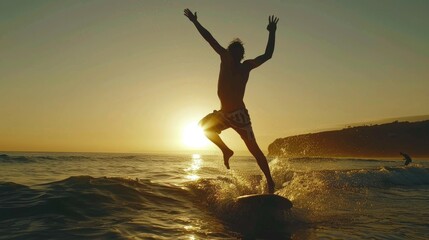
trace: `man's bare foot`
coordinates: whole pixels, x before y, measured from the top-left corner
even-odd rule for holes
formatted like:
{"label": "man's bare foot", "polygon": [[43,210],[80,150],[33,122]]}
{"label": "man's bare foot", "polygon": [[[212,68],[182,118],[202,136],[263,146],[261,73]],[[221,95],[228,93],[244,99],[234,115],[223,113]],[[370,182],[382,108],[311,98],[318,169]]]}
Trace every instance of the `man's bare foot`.
{"label": "man's bare foot", "polygon": [[225,165],[227,169],[230,169],[229,162],[230,157],[233,156],[234,152],[232,150],[228,149],[229,150],[223,151],[224,162],[224,166]]}

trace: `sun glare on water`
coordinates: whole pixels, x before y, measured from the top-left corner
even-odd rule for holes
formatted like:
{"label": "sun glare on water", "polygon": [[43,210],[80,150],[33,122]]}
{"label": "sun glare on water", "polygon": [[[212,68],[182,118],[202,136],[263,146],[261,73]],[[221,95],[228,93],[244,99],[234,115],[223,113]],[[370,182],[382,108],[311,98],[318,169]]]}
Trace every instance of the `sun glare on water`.
{"label": "sun glare on water", "polygon": [[191,123],[187,125],[186,125],[183,130],[183,142],[187,147],[196,149],[200,149],[207,146],[209,143],[208,139],[205,136],[203,131],[197,123]]}

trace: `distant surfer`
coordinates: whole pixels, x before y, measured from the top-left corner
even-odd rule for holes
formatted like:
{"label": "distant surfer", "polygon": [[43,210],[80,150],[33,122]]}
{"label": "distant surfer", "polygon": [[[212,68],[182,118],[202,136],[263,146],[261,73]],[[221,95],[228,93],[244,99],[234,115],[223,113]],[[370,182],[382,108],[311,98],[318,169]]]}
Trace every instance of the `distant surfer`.
{"label": "distant surfer", "polygon": [[275,185],[271,175],[267,160],[257,143],[252,128],[249,114],[243,100],[247,81],[251,70],[258,67],[272,57],[274,49],[276,28],[279,19],[274,16],[269,16],[269,22],[267,28],[269,35],[265,53],[253,59],[246,60],[241,62],[244,56],[244,47],[240,39],[234,39],[226,49],[221,46],[209,32],[197,21],[197,13],[192,13],[189,9],[185,9],[184,14],[195,26],[202,36],[219,55],[221,61],[218,82],[218,89],[217,93],[221,103],[221,109],[214,111],[203,118],[200,123],[208,139],[210,140],[222,150],[225,166],[229,170],[229,159],[234,153],[221,139],[219,135],[222,131],[228,128],[233,128],[241,137],[249,150],[255,158],[260,168],[266,177],[269,193],[273,193]]}
{"label": "distant surfer", "polygon": [[410,164],[412,161],[411,157],[407,154],[402,152],[399,153],[405,158],[402,160],[406,160],[405,161],[404,165],[406,166]]}

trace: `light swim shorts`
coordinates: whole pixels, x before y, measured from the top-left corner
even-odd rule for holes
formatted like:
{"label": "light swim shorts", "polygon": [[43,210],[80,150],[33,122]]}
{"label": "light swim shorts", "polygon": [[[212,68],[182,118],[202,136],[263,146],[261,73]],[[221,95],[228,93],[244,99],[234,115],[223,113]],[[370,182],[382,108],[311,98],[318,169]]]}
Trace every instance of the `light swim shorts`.
{"label": "light swim shorts", "polygon": [[254,134],[252,129],[250,117],[247,110],[243,108],[244,109],[239,109],[232,112],[225,112],[221,110],[218,111],[216,110],[206,116],[202,119],[201,119],[199,123],[205,131],[213,131],[219,133],[222,131],[231,127],[245,140],[255,140]]}

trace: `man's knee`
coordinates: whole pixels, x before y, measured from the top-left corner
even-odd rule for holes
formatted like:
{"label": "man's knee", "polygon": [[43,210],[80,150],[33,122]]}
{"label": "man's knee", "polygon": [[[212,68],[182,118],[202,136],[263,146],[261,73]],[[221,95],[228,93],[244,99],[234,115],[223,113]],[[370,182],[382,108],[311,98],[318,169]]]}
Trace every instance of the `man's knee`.
{"label": "man's knee", "polygon": [[246,140],[245,142],[247,147],[250,152],[256,159],[261,159],[266,157],[258,145],[255,139],[250,139],[252,140]]}
{"label": "man's knee", "polygon": [[252,154],[258,154],[262,153],[262,152],[257,143],[255,139],[244,139],[245,143],[249,150]]}
{"label": "man's knee", "polygon": [[203,131],[206,136],[219,135],[218,131],[214,130],[216,129],[210,128],[205,128],[207,129],[203,129]]}

